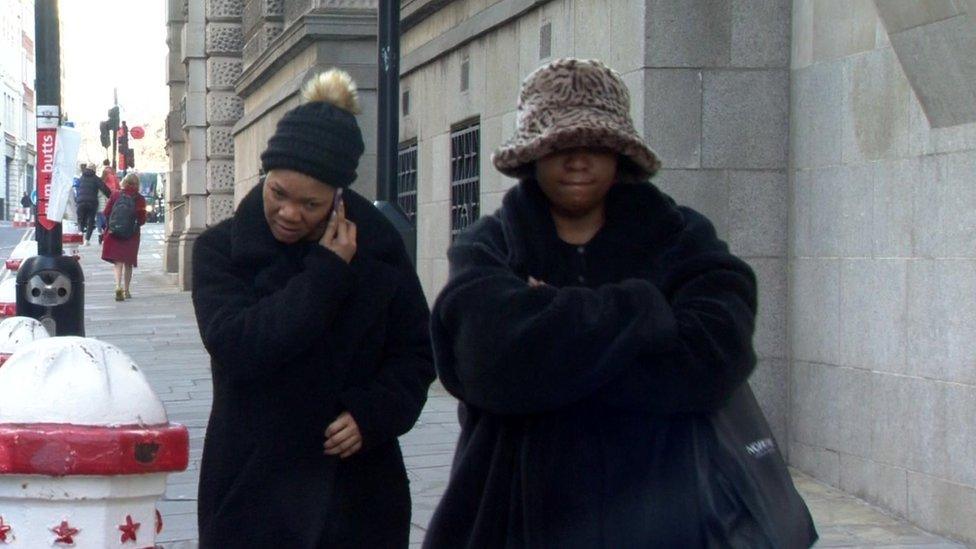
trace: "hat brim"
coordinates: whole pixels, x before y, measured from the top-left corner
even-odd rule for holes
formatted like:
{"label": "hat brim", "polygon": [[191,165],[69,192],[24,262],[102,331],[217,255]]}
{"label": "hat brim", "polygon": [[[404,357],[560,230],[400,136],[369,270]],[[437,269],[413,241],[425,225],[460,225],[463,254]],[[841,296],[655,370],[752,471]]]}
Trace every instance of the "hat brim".
{"label": "hat brim", "polygon": [[498,170],[506,175],[517,178],[523,175],[525,167],[546,156],[560,150],[581,147],[610,149],[628,158],[640,172],[639,178],[647,178],[655,174],[660,167],[660,162],[656,154],[635,134],[622,127],[611,125],[602,126],[566,125],[555,124],[544,132],[529,139],[516,138],[498,148],[492,156],[492,162]]}

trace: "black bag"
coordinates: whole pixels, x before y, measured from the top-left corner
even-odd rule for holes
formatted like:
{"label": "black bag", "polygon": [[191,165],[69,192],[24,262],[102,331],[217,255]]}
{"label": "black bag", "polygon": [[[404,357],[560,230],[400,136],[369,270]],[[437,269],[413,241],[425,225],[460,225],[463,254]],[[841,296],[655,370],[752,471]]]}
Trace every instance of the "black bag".
{"label": "black bag", "polygon": [[133,197],[123,193],[119,197],[113,206],[108,222],[108,227],[111,234],[118,238],[127,239],[136,233],[137,222],[135,201]]}
{"label": "black bag", "polygon": [[807,506],[797,491],[762,411],[748,383],[743,383],[725,406],[709,415],[695,425],[695,453],[708,545],[716,547],[738,547],[807,548],[817,541],[818,536]]}

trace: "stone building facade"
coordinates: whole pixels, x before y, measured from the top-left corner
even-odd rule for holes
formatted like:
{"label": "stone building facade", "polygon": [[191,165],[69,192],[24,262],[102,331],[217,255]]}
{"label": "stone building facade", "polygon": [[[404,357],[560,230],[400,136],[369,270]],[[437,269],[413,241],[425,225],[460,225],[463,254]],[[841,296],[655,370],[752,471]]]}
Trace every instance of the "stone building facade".
{"label": "stone building facade", "polygon": [[34,175],[36,159],[35,133],[36,121],[35,76],[36,72],[34,36],[34,0],[13,0],[0,11],[0,110],[0,161],[0,198],[2,202],[0,209],[0,219],[10,219],[12,210],[20,207],[20,200],[23,192],[31,192],[34,188]]}
{"label": "stone building facade", "polygon": [[[515,106],[521,80],[539,65],[559,56],[599,57],[621,73],[631,90],[634,122],[665,163],[654,182],[678,200],[707,214],[734,251],[754,266],[761,287],[756,346],[761,361],[751,381],[785,453],[797,467],[932,530],[976,544],[976,380],[976,316],[968,303],[976,287],[976,194],[970,181],[976,170],[976,0],[880,1],[876,0],[401,0],[401,102],[398,200],[417,228],[417,269],[429,300],[434,298],[448,276],[446,253],[454,232],[497,208],[505,191],[516,182],[493,171],[489,154],[515,130]],[[367,151],[355,190],[375,197],[376,2],[348,0],[170,0],[171,205],[184,213],[169,217],[167,267],[188,283],[188,255],[198,231],[224,217],[259,179],[259,156],[279,117],[298,102],[297,89],[313,73],[337,64],[353,74],[360,86]]]}

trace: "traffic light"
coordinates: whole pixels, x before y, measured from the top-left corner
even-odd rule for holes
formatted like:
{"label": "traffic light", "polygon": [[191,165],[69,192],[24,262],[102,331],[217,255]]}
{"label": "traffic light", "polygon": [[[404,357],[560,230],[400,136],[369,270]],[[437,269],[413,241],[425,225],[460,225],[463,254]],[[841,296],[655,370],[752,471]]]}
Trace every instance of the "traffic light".
{"label": "traffic light", "polygon": [[108,121],[100,121],[100,140],[101,144],[104,148],[108,148],[111,144],[111,132]]}
{"label": "traffic light", "polygon": [[119,128],[119,106],[112,106],[108,111],[108,117],[107,124],[110,129],[114,131]]}

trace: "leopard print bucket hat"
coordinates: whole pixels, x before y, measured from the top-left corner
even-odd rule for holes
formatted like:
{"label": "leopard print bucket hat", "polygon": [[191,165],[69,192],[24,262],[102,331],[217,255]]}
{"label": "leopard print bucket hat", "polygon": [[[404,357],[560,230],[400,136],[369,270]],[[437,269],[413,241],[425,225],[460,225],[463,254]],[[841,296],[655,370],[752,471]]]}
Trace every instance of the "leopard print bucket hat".
{"label": "leopard print bucket hat", "polygon": [[660,161],[635,130],[630,115],[630,95],[620,75],[599,61],[570,58],[557,59],[535,70],[524,80],[517,106],[517,130],[515,136],[496,150],[491,157],[495,167],[504,174],[517,178],[524,176],[531,163],[555,151],[582,146],[614,150],[629,159],[639,173],[635,174],[640,180],[651,176],[660,168]]}

